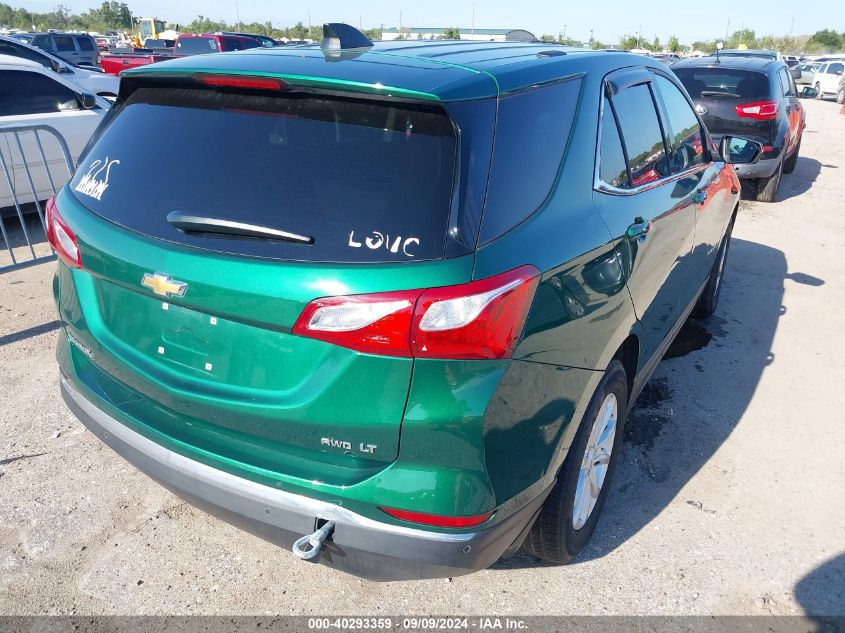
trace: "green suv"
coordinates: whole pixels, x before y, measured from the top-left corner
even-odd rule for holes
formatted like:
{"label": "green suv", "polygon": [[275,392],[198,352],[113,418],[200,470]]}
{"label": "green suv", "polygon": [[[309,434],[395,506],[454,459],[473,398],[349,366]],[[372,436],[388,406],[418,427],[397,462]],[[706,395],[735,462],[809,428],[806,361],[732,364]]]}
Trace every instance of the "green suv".
{"label": "green suv", "polygon": [[[595,528],[621,446],[625,415],[688,314],[714,311],[738,203],[739,183],[729,162],[754,162],[761,147],[744,139],[727,137],[715,148],[677,78],[661,63],[627,53],[577,50],[542,43],[388,42],[373,44],[346,25],[327,25],[324,45],[190,57],[125,72],[117,102],[87,146],[73,180],[48,205],[48,234],[60,260],[53,287],[63,329],[57,350],[61,389],[68,406],[91,431],[130,462],[185,499],[304,558],[373,579],[452,576],[484,568],[521,547],[549,561],[565,562],[581,551]],[[167,139],[174,159],[156,160],[148,152],[151,138]]]}

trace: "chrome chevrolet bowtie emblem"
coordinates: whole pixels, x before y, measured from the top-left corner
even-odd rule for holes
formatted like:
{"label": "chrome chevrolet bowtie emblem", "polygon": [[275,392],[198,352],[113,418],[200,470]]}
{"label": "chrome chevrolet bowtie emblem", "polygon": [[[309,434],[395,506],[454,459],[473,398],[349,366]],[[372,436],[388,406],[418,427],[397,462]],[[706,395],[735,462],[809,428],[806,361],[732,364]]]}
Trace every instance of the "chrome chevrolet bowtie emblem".
{"label": "chrome chevrolet bowtie emblem", "polygon": [[175,296],[180,297],[184,296],[187,288],[187,283],[172,280],[170,276],[159,273],[152,274],[144,273],[141,284],[150,289],[156,294],[165,297],[171,297]]}

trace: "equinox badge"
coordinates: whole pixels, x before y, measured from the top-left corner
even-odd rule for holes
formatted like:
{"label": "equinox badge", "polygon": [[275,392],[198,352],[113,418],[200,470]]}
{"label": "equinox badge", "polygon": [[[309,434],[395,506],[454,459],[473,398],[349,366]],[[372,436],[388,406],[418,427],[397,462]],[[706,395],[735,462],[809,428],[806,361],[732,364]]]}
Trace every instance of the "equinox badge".
{"label": "equinox badge", "polygon": [[165,297],[170,297],[174,296],[183,297],[187,288],[187,283],[172,280],[170,276],[156,272],[155,274],[145,273],[140,284],[150,289],[156,294]]}

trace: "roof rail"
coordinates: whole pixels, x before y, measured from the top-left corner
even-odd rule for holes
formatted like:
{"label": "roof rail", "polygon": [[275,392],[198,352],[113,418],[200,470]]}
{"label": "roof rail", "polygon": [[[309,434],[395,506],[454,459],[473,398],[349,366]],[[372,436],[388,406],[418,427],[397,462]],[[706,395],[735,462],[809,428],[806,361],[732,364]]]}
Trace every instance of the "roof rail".
{"label": "roof rail", "polygon": [[323,38],[321,44],[321,48],[325,51],[338,51],[368,48],[374,45],[372,41],[359,30],[345,23],[327,23],[323,25]]}

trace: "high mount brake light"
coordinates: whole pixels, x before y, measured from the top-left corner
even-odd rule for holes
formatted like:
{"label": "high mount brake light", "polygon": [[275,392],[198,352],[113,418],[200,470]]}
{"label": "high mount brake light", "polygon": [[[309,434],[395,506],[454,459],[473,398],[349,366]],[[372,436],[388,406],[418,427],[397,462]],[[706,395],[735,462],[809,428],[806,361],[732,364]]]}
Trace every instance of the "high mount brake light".
{"label": "high mount brake light", "polygon": [[55,204],[54,198],[50,198],[46,204],[45,215],[45,222],[48,240],[57,255],[67,265],[72,268],[82,268],[81,256],[76,236],[59,214]]}
{"label": "high mount brake light", "polygon": [[470,516],[450,516],[436,515],[404,510],[382,507],[380,505],[379,509],[391,516],[398,519],[410,522],[437,527],[454,528],[471,527],[479,525],[485,522],[491,518],[494,512],[488,512],[483,514]]}
{"label": "high mount brake light", "polygon": [[280,91],[288,87],[288,83],[280,79],[271,77],[262,77],[235,75],[221,75],[198,73],[193,76],[195,80],[205,85],[212,87],[238,88],[245,89],[270,90]]}
{"label": "high mount brake light", "polygon": [[510,357],[519,340],[539,279],[539,271],[532,266],[523,266],[496,276],[460,285],[427,289],[321,298],[313,301],[306,306],[293,328],[295,334],[321,340],[367,353],[399,356],[459,359],[489,359]]}
{"label": "high mount brake light", "polygon": [[752,118],[758,120],[767,120],[776,119],[778,112],[778,103],[775,101],[758,101],[744,104],[739,104],[735,106],[736,112],[739,117],[746,118]]}

